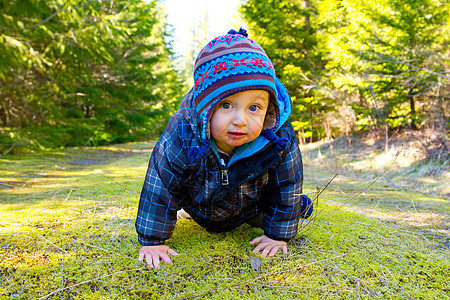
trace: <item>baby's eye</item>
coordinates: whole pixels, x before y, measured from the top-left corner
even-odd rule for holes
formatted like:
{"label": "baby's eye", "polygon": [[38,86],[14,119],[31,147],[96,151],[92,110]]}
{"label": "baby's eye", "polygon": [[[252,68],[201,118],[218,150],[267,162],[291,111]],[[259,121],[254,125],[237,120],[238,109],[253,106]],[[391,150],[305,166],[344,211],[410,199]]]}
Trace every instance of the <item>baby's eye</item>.
{"label": "baby's eye", "polygon": [[226,102],[224,102],[223,104],[222,102],[222,106],[224,109],[228,109],[231,108],[231,104]]}
{"label": "baby's eye", "polygon": [[251,105],[249,109],[250,111],[254,112],[258,110],[260,108],[256,105]]}

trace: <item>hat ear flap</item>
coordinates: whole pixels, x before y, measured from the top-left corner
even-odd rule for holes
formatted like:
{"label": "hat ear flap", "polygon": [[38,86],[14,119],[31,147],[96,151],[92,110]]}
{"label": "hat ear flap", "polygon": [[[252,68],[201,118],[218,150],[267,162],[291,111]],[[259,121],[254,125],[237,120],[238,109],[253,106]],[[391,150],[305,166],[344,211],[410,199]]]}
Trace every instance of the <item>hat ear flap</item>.
{"label": "hat ear flap", "polygon": [[275,144],[278,151],[284,151],[287,149],[289,142],[290,141],[286,138],[279,138],[276,134],[276,133],[269,129],[266,129],[262,131],[261,134]]}
{"label": "hat ear flap", "polygon": [[195,163],[199,161],[207,152],[209,147],[209,142],[208,142],[205,140],[203,140],[201,146],[191,148],[188,155],[189,160],[193,163]]}

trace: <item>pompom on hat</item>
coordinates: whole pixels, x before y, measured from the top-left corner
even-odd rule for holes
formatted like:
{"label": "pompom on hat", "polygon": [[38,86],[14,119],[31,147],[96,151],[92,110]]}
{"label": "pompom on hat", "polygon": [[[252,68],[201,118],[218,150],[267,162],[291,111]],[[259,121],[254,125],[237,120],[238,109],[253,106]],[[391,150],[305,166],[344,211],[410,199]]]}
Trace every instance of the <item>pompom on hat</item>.
{"label": "pompom on hat", "polygon": [[196,110],[202,121],[201,137],[202,141],[201,146],[192,148],[189,154],[190,159],[196,161],[208,151],[210,137],[209,120],[216,104],[225,98],[237,93],[252,90],[266,90],[269,94],[269,108],[266,114],[266,119],[261,134],[276,144],[277,148],[281,151],[285,149],[288,141],[284,139],[280,139],[274,132],[278,127],[280,120],[277,98],[276,75],[273,65],[266,53],[258,43],[248,38],[247,31],[242,28],[238,31],[230,30],[227,35],[217,37],[208,43],[200,52],[195,62],[194,69],[194,78],[193,99]]}

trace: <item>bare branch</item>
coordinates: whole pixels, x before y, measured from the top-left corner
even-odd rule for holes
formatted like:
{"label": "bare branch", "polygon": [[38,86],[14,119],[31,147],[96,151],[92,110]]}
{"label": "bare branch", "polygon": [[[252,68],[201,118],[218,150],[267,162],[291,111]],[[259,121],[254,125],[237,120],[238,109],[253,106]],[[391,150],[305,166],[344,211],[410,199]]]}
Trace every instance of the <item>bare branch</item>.
{"label": "bare branch", "polygon": [[450,79],[450,76],[446,75],[448,72],[443,73],[439,73],[428,69],[426,68],[416,66],[409,63],[405,61],[402,61],[398,59],[391,55],[369,51],[363,51],[365,52],[373,54],[380,57],[384,57],[387,63],[388,62],[395,62],[409,67],[414,69],[423,71],[446,79]]}

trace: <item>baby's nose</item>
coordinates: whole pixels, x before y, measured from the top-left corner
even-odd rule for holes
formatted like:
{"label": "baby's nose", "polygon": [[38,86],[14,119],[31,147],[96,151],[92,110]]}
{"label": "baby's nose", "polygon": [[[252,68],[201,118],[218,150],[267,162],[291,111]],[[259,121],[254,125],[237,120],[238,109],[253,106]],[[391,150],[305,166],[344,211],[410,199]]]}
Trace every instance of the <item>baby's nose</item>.
{"label": "baby's nose", "polygon": [[238,112],[237,110],[233,117],[232,124],[236,126],[245,126],[247,123],[247,116],[245,112],[239,110]]}

